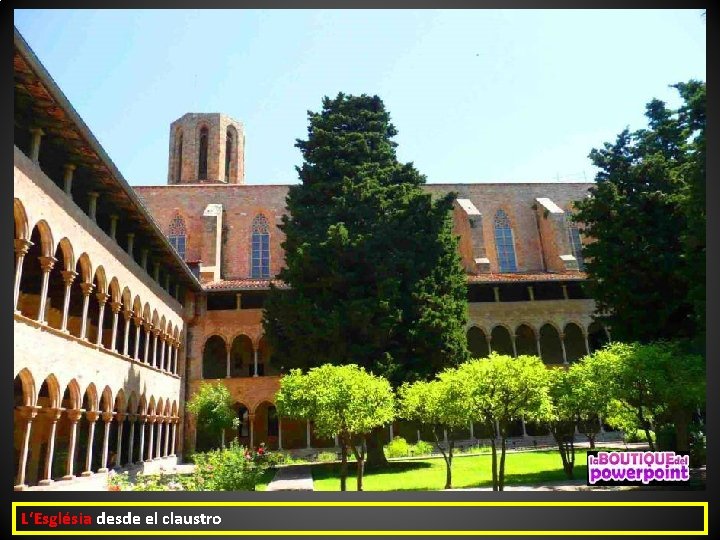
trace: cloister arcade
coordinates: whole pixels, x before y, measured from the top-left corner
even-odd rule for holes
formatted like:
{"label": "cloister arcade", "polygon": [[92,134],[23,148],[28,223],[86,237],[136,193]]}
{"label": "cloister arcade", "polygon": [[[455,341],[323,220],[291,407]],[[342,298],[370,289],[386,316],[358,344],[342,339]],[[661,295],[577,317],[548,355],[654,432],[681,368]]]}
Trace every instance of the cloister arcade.
{"label": "cloister arcade", "polygon": [[14,199],[14,225],[15,269],[14,298],[15,314],[134,360],[170,374],[178,375],[178,350],[181,344],[181,328],[141,299],[138,295],[134,296],[128,287],[122,287],[118,278],[107,276],[102,264],[94,265],[87,253],[76,255],[72,242],[65,237],[56,242],[49,224],[41,219],[30,230],[23,202]]}
{"label": "cloister arcade", "polygon": [[25,368],[16,375],[14,382],[14,452],[17,490],[34,484],[46,485],[58,480],[71,480],[78,476],[86,476],[157,459],[175,456],[178,434],[177,429],[179,418],[178,402],[169,398],[141,395],[121,389],[114,394],[107,385],[100,391],[93,382],[82,389],[75,378],[61,387],[55,375],[51,374],[42,381],[37,381],[30,369]]}
{"label": "cloister arcade", "polygon": [[478,325],[471,325],[467,331],[468,347],[473,358],[484,358],[492,352],[513,356],[524,355],[537,355],[547,364],[568,364],[601,347],[610,340],[610,332],[596,321],[584,326],[577,322],[566,322],[563,326],[552,322],[545,322],[538,328],[528,323],[522,323],[514,327],[502,324],[495,325],[489,330]]}
{"label": "cloister arcade", "polygon": [[279,375],[279,371],[270,364],[271,349],[264,336],[255,340],[244,334],[238,334],[230,339],[217,334],[213,334],[205,339],[202,350],[202,379],[214,379],[265,376]]}

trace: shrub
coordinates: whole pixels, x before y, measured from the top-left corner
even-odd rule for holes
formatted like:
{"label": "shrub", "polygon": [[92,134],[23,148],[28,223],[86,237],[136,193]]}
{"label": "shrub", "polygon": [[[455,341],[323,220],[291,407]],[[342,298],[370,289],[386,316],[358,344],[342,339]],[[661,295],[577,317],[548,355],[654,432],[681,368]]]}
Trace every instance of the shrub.
{"label": "shrub", "polygon": [[193,477],[189,475],[171,474],[165,474],[161,473],[153,474],[138,474],[132,482],[129,479],[128,472],[118,473],[111,472],[108,477],[108,491],[195,491],[195,482]]}
{"label": "shrub", "polygon": [[321,462],[332,462],[337,460],[337,455],[335,452],[329,451],[318,452],[316,459],[316,461]]}
{"label": "shrub", "polygon": [[410,455],[415,456],[426,455],[430,455],[433,451],[433,445],[425,441],[420,440],[415,444],[410,447]]}
{"label": "shrub", "polygon": [[234,439],[227,448],[194,455],[193,460],[196,466],[193,475],[197,491],[254,491],[265,469],[269,468],[271,459],[262,445],[257,451],[243,447]]}
{"label": "shrub", "polygon": [[394,437],[390,443],[385,446],[385,453],[388,458],[407,457],[410,452],[410,447],[405,439],[401,437]]}

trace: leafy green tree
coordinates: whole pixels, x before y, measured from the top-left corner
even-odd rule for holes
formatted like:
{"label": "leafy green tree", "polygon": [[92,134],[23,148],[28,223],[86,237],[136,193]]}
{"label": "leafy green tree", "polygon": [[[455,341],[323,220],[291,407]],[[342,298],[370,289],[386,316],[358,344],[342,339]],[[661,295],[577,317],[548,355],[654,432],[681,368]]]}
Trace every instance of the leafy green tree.
{"label": "leafy green tree", "polygon": [[651,433],[651,421],[657,427],[663,423],[672,423],[675,427],[677,451],[689,451],[688,430],[693,411],[705,404],[706,381],[704,356],[686,352],[681,343],[667,342],[658,342],[649,344],[612,344],[608,350],[617,356],[617,385],[616,400],[623,407],[611,417],[611,422],[618,424],[627,423],[627,417],[623,415],[624,410],[632,413],[637,424],[645,433],[647,442],[651,450],[655,448]]}
{"label": "leafy green tree", "polygon": [[603,148],[591,150],[590,158],[600,170],[588,198],[576,203],[578,210],[576,217],[586,235],[595,240],[584,247],[587,270],[591,278],[588,283],[589,291],[597,303],[599,318],[611,327],[614,339],[647,343],[655,340],[696,338],[704,332],[705,212],[705,82],[691,81],[674,85],[685,103],[678,111],[669,110],[662,101],[654,99],[646,107],[648,128],[631,132],[626,128],[612,144],[606,142]]}
{"label": "leafy green tree", "polygon": [[578,430],[587,437],[591,448],[595,448],[595,443],[597,435],[600,430],[600,417],[607,418],[609,410],[608,406],[616,393],[616,364],[614,356],[605,349],[599,349],[582,358],[568,367],[568,374],[570,389],[566,399],[573,412]]}
{"label": "leafy green tree", "polygon": [[538,357],[522,355],[514,358],[509,356],[492,353],[487,359],[469,361],[460,366],[455,373],[467,391],[471,419],[484,424],[492,431],[497,423],[499,427],[500,448],[501,452],[498,465],[497,446],[495,439],[491,439],[492,461],[492,479],[494,491],[503,491],[504,485],[506,446],[509,426],[514,422],[523,418],[528,420],[541,421],[547,420],[553,411],[549,395],[548,369]]}
{"label": "leafy green tree", "polygon": [[576,401],[573,395],[573,386],[568,371],[561,367],[548,370],[548,387],[551,409],[547,419],[549,428],[557,444],[566,476],[570,479],[574,479],[575,449],[574,445],[576,418]]}
{"label": "leafy green tree", "polygon": [[[403,418],[421,423],[431,427],[435,443],[444,458],[446,466],[446,478],[445,489],[452,489],[452,463],[455,440],[453,434],[455,429],[467,426],[470,421],[470,408],[466,388],[461,378],[456,375],[455,370],[447,370],[440,373],[435,381],[417,381],[412,384],[404,384],[399,390],[400,411],[399,415]],[[449,434],[447,449],[441,442],[439,431],[444,431]]]}
{"label": "leafy green tree", "polygon": [[[265,307],[263,326],[274,351],[273,361],[282,367],[303,369],[324,364],[357,364],[388,379],[395,388],[403,382],[430,378],[446,366],[463,362],[468,355],[464,330],[467,316],[466,279],[457,250],[457,240],[452,231],[452,193],[435,201],[421,189],[426,180],[411,164],[398,162],[393,138],[397,133],[381,99],[376,96],[339,94],[335,99],[324,98],[321,112],[309,112],[308,139],[296,141],[305,162],[297,169],[302,183],[288,188],[287,213],[283,218],[285,266],[279,276],[290,288],[286,290],[272,289]],[[384,461],[379,428],[368,441],[371,460]]]}
{"label": "leafy green tree", "polygon": [[198,391],[187,404],[187,410],[196,416],[196,424],[199,431],[203,431],[212,439],[221,441],[224,430],[231,428],[237,428],[239,424],[237,416],[232,408],[232,401],[228,389],[221,383],[210,384],[202,383]]}
{"label": "leafy green tree", "polygon": [[346,490],[348,448],[352,449],[357,461],[357,489],[361,492],[366,452],[366,437],[375,428],[386,424],[393,420],[395,403],[392,388],[386,379],[376,376],[355,365],[338,366],[328,364],[308,370],[305,375],[297,368],[281,378],[279,391],[275,397],[278,414],[292,418],[308,419],[313,421],[315,430],[322,437],[338,437],[341,448],[341,491]]}

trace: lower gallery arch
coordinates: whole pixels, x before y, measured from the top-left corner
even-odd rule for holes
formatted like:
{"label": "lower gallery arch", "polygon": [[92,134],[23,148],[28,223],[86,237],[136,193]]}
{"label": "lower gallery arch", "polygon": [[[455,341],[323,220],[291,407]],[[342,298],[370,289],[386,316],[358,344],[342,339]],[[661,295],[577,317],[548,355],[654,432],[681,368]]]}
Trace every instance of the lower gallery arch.
{"label": "lower gallery arch", "polygon": [[227,357],[225,340],[221,337],[217,335],[213,335],[208,338],[205,343],[203,349],[202,379],[214,379],[225,378],[227,373],[226,367],[227,361]]}
{"label": "lower gallery arch", "polygon": [[30,450],[29,446],[26,442],[26,436],[28,428],[30,429],[30,435],[32,435],[32,423],[28,421],[27,411],[34,405],[35,391],[35,384],[34,379],[30,371],[25,368],[18,373],[14,380],[14,408],[13,439],[14,461],[14,469],[16,477],[15,485],[20,485],[25,484],[25,472],[27,468],[28,457]]}
{"label": "lower gallery arch", "polygon": [[595,321],[588,326],[588,343],[591,352],[601,348],[609,342],[609,337],[607,331],[601,323]]}
{"label": "lower gallery arch", "polygon": [[516,331],[516,347],[518,355],[523,355],[538,356],[537,343],[535,332],[528,324],[521,324]]}
{"label": "lower gallery arch", "polygon": [[576,323],[569,323],[565,326],[564,333],[564,340],[567,362],[573,362],[578,360],[587,354],[585,338],[581,329]]}
{"label": "lower gallery arch", "polygon": [[468,348],[472,358],[486,358],[489,354],[489,347],[487,337],[484,331],[476,326],[472,326],[467,333]]}
{"label": "lower gallery arch", "polygon": [[235,337],[232,343],[230,355],[230,377],[245,377],[253,375],[253,347],[251,339],[246,335],[240,335]]}
{"label": "lower gallery arch", "polygon": [[542,360],[546,363],[563,363],[563,352],[559,334],[556,328],[550,324],[547,323],[540,328],[540,345]]}
{"label": "lower gallery arch", "polygon": [[43,254],[42,249],[42,241],[39,226],[33,228],[30,238],[31,244],[27,253],[24,258],[19,289],[19,296],[17,310],[23,315],[32,319],[36,319],[39,312],[41,287],[42,287],[42,272],[40,264],[40,258]]}
{"label": "lower gallery arch", "polygon": [[491,334],[491,349],[492,351],[502,355],[514,356],[514,350],[510,333],[506,327],[498,325],[493,328]]}

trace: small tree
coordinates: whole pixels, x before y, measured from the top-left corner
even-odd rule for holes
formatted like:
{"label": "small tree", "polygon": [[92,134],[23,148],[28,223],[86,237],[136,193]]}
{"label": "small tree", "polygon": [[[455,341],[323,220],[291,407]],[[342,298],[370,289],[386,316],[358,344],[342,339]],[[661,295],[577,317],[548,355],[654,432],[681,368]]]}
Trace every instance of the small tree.
{"label": "small tree", "polygon": [[557,444],[566,476],[570,479],[574,478],[575,451],[574,442],[574,434],[576,423],[576,397],[569,372],[562,368],[555,368],[548,371],[549,387],[549,394],[552,406],[548,422],[549,428]]}
{"label": "small tree", "polygon": [[[465,386],[455,370],[447,370],[438,375],[437,379],[429,382],[419,381],[411,385],[405,384],[399,389],[400,407],[400,416],[409,420],[414,420],[431,427],[435,442],[446,463],[446,478],[445,489],[452,489],[452,462],[455,439],[453,434],[455,429],[467,426],[470,420],[470,410],[468,402],[468,395]],[[442,429],[450,434],[447,449],[441,444],[438,432],[438,428]]]}
{"label": "small tree", "polygon": [[231,406],[232,402],[228,389],[221,383],[210,384],[202,383],[198,391],[187,404],[187,410],[196,416],[198,428],[205,430],[213,440],[219,439],[222,445],[222,435],[225,429],[238,427],[239,423],[237,416]]}
{"label": "small tree", "polygon": [[568,370],[569,386],[569,392],[566,399],[572,399],[569,405],[574,411],[575,421],[579,431],[585,435],[588,439],[591,449],[595,448],[595,443],[597,435],[600,430],[600,417],[608,418],[609,405],[616,393],[616,366],[615,357],[605,349],[600,349],[584,357],[578,362],[571,365]]}
{"label": "small tree", "polygon": [[502,491],[504,487],[504,475],[508,426],[513,422],[522,418],[533,420],[545,420],[550,417],[551,409],[548,388],[548,370],[539,358],[532,356],[513,357],[492,353],[488,359],[473,360],[460,366],[456,373],[464,383],[469,394],[471,418],[483,423],[492,430],[497,422],[500,430],[501,455],[498,463],[496,441],[491,439],[492,459],[492,479],[494,491]]}
{"label": "small tree", "polygon": [[[654,450],[655,446],[650,434],[651,422],[671,422],[675,427],[677,451],[689,451],[688,428],[693,411],[704,404],[706,387],[705,362],[702,356],[686,352],[681,343],[675,342],[656,342],[644,345],[635,343],[630,345],[612,344],[608,350],[616,356],[617,368],[617,402],[633,412],[637,424],[645,433],[650,449]],[[617,418],[622,422],[624,415],[616,413]]]}
{"label": "small tree", "polygon": [[356,365],[336,366],[328,364],[312,369],[305,375],[297,368],[281,378],[279,391],[276,396],[276,404],[279,414],[287,417],[313,420],[316,432],[323,437],[338,437],[341,447],[341,490],[346,491],[347,465],[347,451],[350,447],[357,460],[357,489],[361,492],[366,452],[366,436],[375,428],[389,423],[394,417],[394,397],[390,384],[386,379],[372,375]]}

